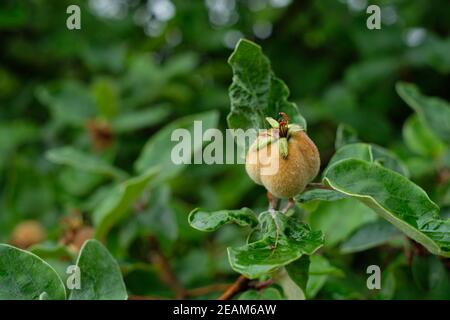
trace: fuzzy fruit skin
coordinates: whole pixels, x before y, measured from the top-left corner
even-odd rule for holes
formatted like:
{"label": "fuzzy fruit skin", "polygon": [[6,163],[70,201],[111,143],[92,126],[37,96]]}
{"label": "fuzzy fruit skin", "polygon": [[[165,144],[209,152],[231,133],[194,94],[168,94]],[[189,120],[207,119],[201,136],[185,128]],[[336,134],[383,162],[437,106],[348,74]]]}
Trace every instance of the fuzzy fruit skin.
{"label": "fuzzy fruit skin", "polygon": [[249,176],[255,183],[259,185],[263,185],[260,172],[261,170],[261,165],[259,160],[260,156],[260,152],[257,148],[257,145],[260,140],[267,137],[268,135],[267,131],[262,131],[258,136],[250,147],[247,153],[246,157],[246,161],[245,165],[246,171]]}
{"label": "fuzzy fruit skin", "polygon": [[[288,155],[285,159],[281,156],[279,151],[278,140],[275,141],[256,152],[256,147],[252,146],[247,155],[246,169],[251,179],[257,183],[262,185],[273,195],[278,198],[291,198],[303,191],[308,183],[312,181],[318,174],[320,167],[320,156],[317,148],[311,139],[302,131],[292,132],[288,142]],[[263,169],[265,164],[273,163],[278,160],[278,170],[265,175]],[[248,160],[255,160],[256,157],[257,161],[250,164]]]}
{"label": "fuzzy fruit skin", "polygon": [[13,245],[22,249],[26,249],[32,245],[40,242],[44,240],[46,236],[45,230],[39,222],[32,220],[27,220],[18,224],[13,231],[10,242]]}

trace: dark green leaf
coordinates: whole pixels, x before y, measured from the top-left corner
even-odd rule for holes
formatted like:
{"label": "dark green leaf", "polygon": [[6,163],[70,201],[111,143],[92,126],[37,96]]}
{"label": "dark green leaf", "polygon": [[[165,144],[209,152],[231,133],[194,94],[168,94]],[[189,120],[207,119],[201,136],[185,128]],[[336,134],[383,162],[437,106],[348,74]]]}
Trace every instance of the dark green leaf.
{"label": "dark green leaf", "polygon": [[262,52],[261,47],[250,41],[241,38],[235,49],[228,61],[233,71],[233,82],[229,89],[229,94],[231,102],[231,111],[227,118],[229,128],[238,128],[247,129],[252,128],[257,129],[266,127],[265,119],[267,116],[274,117],[279,117],[278,112],[285,112],[289,117],[291,123],[296,123],[306,129],[306,121],[300,114],[297,107],[294,103],[288,101],[289,91],[287,87],[282,80],[276,78],[271,68],[269,59]]}
{"label": "dark green leaf", "polygon": [[109,192],[111,193],[104,199],[102,201],[93,213],[93,219],[95,227],[95,237],[100,239],[104,237],[111,227],[120,220],[124,218],[129,211],[130,207],[138,198],[152,179],[159,173],[158,168],[153,168],[142,175],[128,179]]}
{"label": "dark green leaf", "polygon": [[355,232],[345,241],[341,244],[340,251],[343,253],[352,253],[362,251],[381,245],[385,243],[394,237],[400,234],[398,230],[391,224],[384,220],[379,220],[377,221],[368,223],[362,226]]}
{"label": "dark green leaf", "polygon": [[49,150],[46,155],[49,160],[55,163],[63,165],[67,165],[81,171],[108,176],[114,178],[121,179],[127,176],[127,174],[121,170],[111,165],[104,160],[92,154],[88,154],[69,146],[60,148]]}
{"label": "dark green leaf", "polygon": [[256,216],[253,211],[247,208],[243,208],[238,210],[224,210],[212,212],[205,211],[200,209],[194,209],[189,215],[188,220],[191,226],[197,230],[209,232],[214,231],[221,227],[223,225],[229,223],[234,223],[240,226],[246,226],[255,227],[258,223]]}
{"label": "dark green leaf", "polygon": [[305,293],[308,280],[310,264],[310,257],[307,255],[305,255],[300,257],[300,258],[289,264],[285,267],[288,274],[291,279],[300,287],[303,292]]}

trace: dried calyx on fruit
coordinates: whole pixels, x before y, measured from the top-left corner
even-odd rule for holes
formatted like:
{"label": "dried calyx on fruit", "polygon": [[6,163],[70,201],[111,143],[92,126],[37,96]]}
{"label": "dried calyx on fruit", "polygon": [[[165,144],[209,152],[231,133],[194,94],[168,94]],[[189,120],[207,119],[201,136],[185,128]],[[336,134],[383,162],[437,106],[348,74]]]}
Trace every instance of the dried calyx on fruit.
{"label": "dried calyx on fruit", "polygon": [[314,179],[319,172],[320,164],[320,158],[318,150],[314,143],[307,135],[302,127],[296,124],[289,124],[289,119],[285,113],[280,112],[281,118],[277,121],[272,118],[265,118],[272,128],[268,130],[264,130],[259,133],[257,138],[249,149],[246,159],[246,170],[251,179],[256,183],[262,185],[274,196],[278,198],[291,198],[300,193],[305,189],[306,185]]}

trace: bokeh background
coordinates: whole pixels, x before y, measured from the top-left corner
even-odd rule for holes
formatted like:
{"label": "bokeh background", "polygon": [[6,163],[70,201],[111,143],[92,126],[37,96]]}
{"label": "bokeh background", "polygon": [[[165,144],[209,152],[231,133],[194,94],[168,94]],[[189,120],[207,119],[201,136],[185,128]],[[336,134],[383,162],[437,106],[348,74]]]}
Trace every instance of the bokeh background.
{"label": "bokeh background", "polygon": [[[291,96],[308,122],[309,134],[318,146],[324,167],[335,150],[334,142],[338,124],[345,124],[353,128],[361,140],[381,145],[395,152],[410,169],[412,180],[421,185],[442,208],[442,214],[448,217],[450,203],[449,162],[437,146],[439,152],[411,148],[404,136],[404,124],[414,113],[395,93],[395,83],[400,80],[415,83],[425,94],[450,100],[450,2],[446,0],[387,0],[383,1],[349,0],[293,1],[289,0],[100,0],[79,1],[47,0],[2,0],[0,7],[0,240],[26,248],[38,243],[67,245],[74,251],[92,232],[92,213],[106,193],[118,182],[115,176],[80,170],[71,166],[54,164],[48,157],[48,150],[67,146],[101,159],[128,173],[133,173],[133,164],[146,142],[167,124],[183,116],[214,110],[220,113],[219,128],[224,130],[229,109],[228,89],[232,75],[227,59],[239,39],[246,38],[258,42],[271,60],[274,71],[290,88]],[[130,295],[171,298],[177,294],[164,278],[154,258],[155,241],[183,287],[188,289],[233,281],[237,275],[229,268],[225,247],[245,242],[245,232],[230,225],[213,234],[202,234],[189,227],[186,216],[193,208],[201,207],[213,210],[242,207],[263,208],[267,205],[264,190],[250,182],[242,165],[191,165],[157,187],[145,192],[130,210],[128,217],[116,225],[104,241],[121,266]],[[336,270],[318,278],[308,297],[322,299],[385,298],[450,298],[450,289],[429,281],[428,276],[438,274],[448,280],[448,267],[437,259],[426,256],[418,263],[416,276],[406,260],[401,239],[374,249],[346,255],[340,253],[339,244],[370,218],[360,214],[346,214],[359,208],[347,203],[337,205],[325,204],[315,208],[318,218],[309,222],[313,227],[324,230],[330,239],[322,253]],[[382,275],[386,290],[371,292],[365,286],[365,266],[371,263],[380,264],[390,270]],[[382,30],[367,30],[365,9],[370,3],[381,6]],[[68,30],[66,8],[73,3],[81,7],[81,30]],[[54,253],[46,259],[63,274],[70,261]],[[215,298],[218,292],[208,292],[190,298]]]}

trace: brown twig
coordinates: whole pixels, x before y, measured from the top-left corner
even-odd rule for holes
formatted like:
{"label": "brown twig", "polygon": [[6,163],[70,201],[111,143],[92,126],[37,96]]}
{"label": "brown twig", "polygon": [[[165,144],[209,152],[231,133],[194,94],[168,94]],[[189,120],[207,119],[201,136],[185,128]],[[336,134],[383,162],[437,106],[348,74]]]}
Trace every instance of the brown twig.
{"label": "brown twig", "polygon": [[257,290],[261,290],[273,284],[273,279],[271,278],[269,279],[264,281],[253,283],[255,284],[250,283],[249,285]]}
{"label": "brown twig", "polygon": [[128,298],[128,300],[166,300],[170,298],[159,297],[157,296],[150,296],[134,295],[130,295]]}
{"label": "brown twig", "polygon": [[278,205],[278,199],[273,196],[268,190],[267,192],[267,198],[269,202],[269,209],[272,210],[276,210]]}
{"label": "brown twig", "polygon": [[225,291],[230,285],[231,284],[220,283],[218,284],[213,284],[206,286],[192,289],[187,291],[186,295],[190,297],[196,297],[206,295],[210,293],[215,292]]}
{"label": "brown twig", "polygon": [[242,291],[248,286],[249,280],[250,279],[248,279],[242,275],[241,275],[218,299],[219,300],[228,300],[232,298],[238,293]]}
{"label": "brown twig", "polygon": [[182,299],[186,297],[186,291],[183,287],[179,282],[174,273],[167,259],[160,249],[159,244],[157,240],[154,236],[149,236],[149,242],[151,251],[150,254],[150,260],[155,266],[158,270],[162,280],[165,283],[174,291],[176,299]]}
{"label": "brown twig", "polygon": [[283,213],[287,213],[289,209],[291,209],[295,204],[295,202],[293,198],[289,198],[288,201],[287,205],[285,207],[282,211]]}

